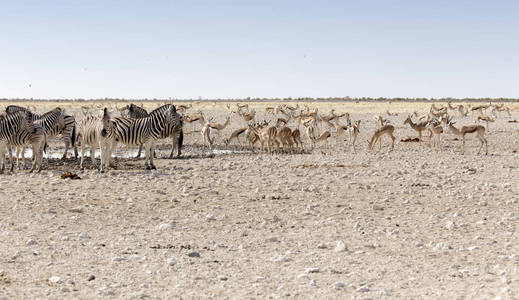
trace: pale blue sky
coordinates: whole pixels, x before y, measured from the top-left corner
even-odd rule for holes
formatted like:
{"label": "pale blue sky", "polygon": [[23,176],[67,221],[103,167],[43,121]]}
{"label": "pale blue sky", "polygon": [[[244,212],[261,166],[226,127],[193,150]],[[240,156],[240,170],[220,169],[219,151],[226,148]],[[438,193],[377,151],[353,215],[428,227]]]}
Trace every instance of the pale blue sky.
{"label": "pale blue sky", "polygon": [[0,98],[94,98],[113,97],[136,98],[227,98],[252,97],[450,97],[519,97],[519,1],[511,1],[226,1],[13,1],[0,1]]}

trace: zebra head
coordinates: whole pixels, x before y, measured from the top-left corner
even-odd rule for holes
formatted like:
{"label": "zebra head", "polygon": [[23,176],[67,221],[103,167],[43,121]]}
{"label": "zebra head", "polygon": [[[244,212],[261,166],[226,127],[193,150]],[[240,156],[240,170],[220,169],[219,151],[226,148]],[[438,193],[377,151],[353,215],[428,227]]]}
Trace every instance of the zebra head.
{"label": "zebra head", "polygon": [[103,115],[102,120],[103,127],[101,131],[101,135],[102,137],[106,137],[110,135],[112,131],[111,124],[110,120],[111,120],[110,114],[108,113],[108,109],[105,107],[103,111]]}

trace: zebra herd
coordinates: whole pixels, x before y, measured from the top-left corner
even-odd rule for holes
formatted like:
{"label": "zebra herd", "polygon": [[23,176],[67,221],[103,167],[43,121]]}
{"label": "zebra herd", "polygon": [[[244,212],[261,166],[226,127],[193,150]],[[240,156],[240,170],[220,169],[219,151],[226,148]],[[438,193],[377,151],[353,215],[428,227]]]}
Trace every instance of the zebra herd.
{"label": "zebra herd", "polygon": [[102,173],[109,167],[112,154],[119,143],[131,146],[140,146],[139,157],[143,146],[146,150],[146,156],[145,165],[146,169],[156,169],[153,160],[154,147],[157,139],[172,138],[172,151],[169,157],[173,157],[175,148],[180,157],[183,140],[182,116],[178,114],[174,105],[168,104],[162,106],[149,113],[133,104],[127,107],[128,113],[124,116],[112,116],[105,107],[102,116],[88,114],[76,123],[75,117],[67,114],[60,108],[56,108],[42,115],[35,114],[25,108],[11,105],[6,108],[5,113],[0,114],[0,172],[5,171],[5,152],[8,151],[11,166],[9,170],[14,171],[14,160],[12,154],[12,147],[16,148],[16,156],[17,166],[20,168],[19,153],[25,166],[24,152],[26,147],[32,147],[33,153],[33,163],[30,172],[35,170],[40,171],[44,151],[46,150],[48,139],[61,135],[62,139],[65,144],[65,152],[61,158],[66,159],[68,148],[72,145],[76,159],[78,155],[76,142],[80,143],[81,151],[80,169],[83,169],[85,149],[89,145],[92,161],[95,165],[95,149],[100,148],[101,156],[99,169]]}

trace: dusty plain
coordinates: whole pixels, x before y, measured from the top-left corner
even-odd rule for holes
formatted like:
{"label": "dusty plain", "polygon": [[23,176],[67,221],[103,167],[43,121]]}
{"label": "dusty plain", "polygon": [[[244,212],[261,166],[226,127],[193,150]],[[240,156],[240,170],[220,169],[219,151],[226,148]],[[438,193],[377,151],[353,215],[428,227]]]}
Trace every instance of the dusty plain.
{"label": "dusty plain", "polygon": [[[164,159],[169,151],[169,141],[162,141],[156,170],[145,171],[141,160],[118,157],[115,169],[102,174],[89,164],[84,172],[79,172],[78,161],[50,159],[40,174],[29,174],[24,170],[0,176],[0,299],[93,299],[97,298],[148,299],[279,299],[519,299],[519,185],[518,125],[508,121],[519,118],[516,103],[506,103],[513,109],[511,118],[502,112],[487,134],[490,155],[476,155],[478,143],[474,135],[468,136],[466,155],[460,155],[460,141],[450,133],[443,134],[443,153],[415,143],[402,143],[400,138],[417,136],[403,121],[413,111],[428,112],[430,103],[309,103],[326,114],[333,108],[338,112],[349,112],[353,120],[362,120],[356,155],[350,151],[343,137],[337,146],[334,138],[312,150],[305,136],[305,154],[275,154],[253,153],[233,145],[230,152],[218,151],[212,154],[202,147],[199,125],[187,125],[182,159]],[[394,124],[397,141],[394,152],[389,150],[386,136],[382,150],[367,151],[367,140],[376,127],[372,114],[382,114]],[[194,102],[190,112],[200,110],[222,123],[228,114],[224,103]],[[58,105],[80,116],[80,104],[72,102],[32,102],[40,113]],[[235,114],[228,129],[216,137],[218,149],[224,150],[222,139],[245,122]],[[251,103],[258,113],[257,121],[264,118],[264,107],[277,103]],[[454,113],[458,126],[474,123],[472,115],[462,118]],[[78,173],[80,180],[61,179],[60,175],[67,171]],[[53,140],[49,151],[61,153],[63,144]],[[149,102],[145,108],[154,109],[159,104]],[[110,107],[126,103],[104,103]],[[386,116],[386,109],[398,116]]]}

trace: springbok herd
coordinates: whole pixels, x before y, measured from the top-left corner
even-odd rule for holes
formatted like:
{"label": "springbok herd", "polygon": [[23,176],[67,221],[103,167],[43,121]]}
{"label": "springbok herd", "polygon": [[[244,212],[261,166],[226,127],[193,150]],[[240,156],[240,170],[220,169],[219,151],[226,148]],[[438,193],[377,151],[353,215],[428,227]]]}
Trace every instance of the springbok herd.
{"label": "springbok herd", "polygon": [[[33,155],[31,171],[41,171],[43,152],[47,151],[48,139],[60,137],[65,147],[62,159],[66,159],[69,146],[74,149],[75,159],[79,156],[77,146],[81,148],[79,167],[83,168],[86,146],[90,147],[91,159],[95,164],[95,149],[100,148],[99,170],[104,171],[109,167],[114,149],[120,144],[139,147],[138,158],[144,146],[146,152],[145,168],[155,169],[153,161],[155,146],[158,140],[172,138],[171,159],[175,150],[180,157],[185,135],[200,134],[204,146],[211,152],[217,147],[228,149],[235,146],[248,147],[252,152],[256,151],[272,153],[305,153],[322,144],[329,145],[331,139],[335,139],[335,145],[340,147],[347,137],[346,148],[356,154],[358,137],[362,124],[375,121],[376,127],[368,142],[368,149],[372,150],[378,141],[381,150],[383,136],[387,135],[391,140],[391,150],[394,150],[396,125],[393,117],[397,115],[386,110],[385,114],[374,115],[372,119],[354,120],[348,112],[339,112],[334,109],[324,113],[306,104],[266,106],[263,111],[257,111],[246,103],[226,104],[226,116],[224,121],[218,122],[208,114],[212,111],[203,112],[192,105],[179,105],[165,104],[150,112],[135,104],[108,108],[99,105],[81,106],[81,112],[72,113],[58,107],[42,114],[36,114],[36,108],[8,105],[0,116],[0,149],[1,171],[5,171],[6,149],[9,156],[11,173],[15,164],[21,169],[25,167],[25,147],[31,147]],[[501,103],[493,103],[477,105],[451,104],[444,105],[432,104],[427,112],[409,114],[403,124],[408,125],[417,133],[419,145],[423,142],[438,151],[442,151],[441,135],[447,131],[461,137],[461,154],[465,154],[465,140],[467,135],[474,134],[480,143],[478,155],[484,147],[488,155],[488,126],[504,113],[511,119],[511,108]],[[473,118],[472,124],[456,127],[454,119],[462,120]],[[16,149],[14,158],[12,149]]]}

